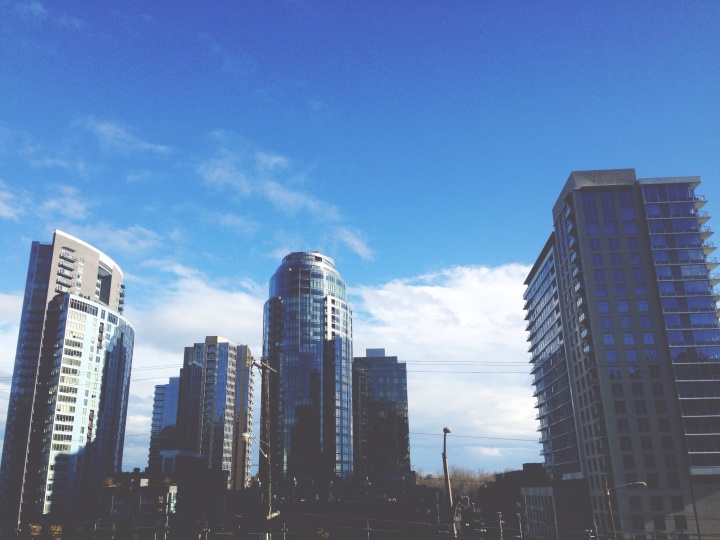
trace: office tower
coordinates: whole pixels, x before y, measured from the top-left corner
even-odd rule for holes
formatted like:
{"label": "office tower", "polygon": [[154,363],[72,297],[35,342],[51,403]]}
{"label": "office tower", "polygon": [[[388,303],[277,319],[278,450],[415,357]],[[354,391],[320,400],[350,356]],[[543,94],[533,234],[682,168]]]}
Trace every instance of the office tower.
{"label": "office tower", "polygon": [[205,341],[185,348],[183,367],[180,373],[177,429],[179,450],[188,451],[199,455],[204,466],[210,470],[228,472],[228,489],[243,489],[249,481],[249,442],[239,435],[252,429],[252,355],[248,347],[217,336],[207,336]]}
{"label": "office tower", "polygon": [[366,349],[366,357],[355,357],[353,361],[353,430],[355,469],[356,478],[372,480],[399,480],[410,471],[410,454],[406,365],[397,361],[397,356],[385,356],[385,349]]}
{"label": "office tower", "polygon": [[717,264],[704,209],[705,199],[694,192],[700,183],[699,177],[637,179],[634,170],[572,172],[553,209],[554,230],[527,278],[525,296],[532,367],[545,466],[554,478],[584,478],[588,481],[595,522],[604,533],[616,529],[618,538],[674,537],[679,538],[719,535],[720,529],[717,511],[720,506],[720,331],[718,327],[715,286],[719,277],[711,272]]}
{"label": "office tower", "polygon": [[40,522],[44,514],[48,520],[61,522],[72,518],[85,502],[84,497],[99,485],[103,477],[121,471],[133,347],[134,329],[123,316],[124,292],[123,275],[119,267],[106,255],[83,241],[56,230],[51,244],[32,242],[9,404],[0,475],[2,490],[2,517],[4,524],[17,527]]}
{"label": "office tower", "polygon": [[161,451],[178,449],[177,426],[179,387],[179,377],[170,377],[168,384],[156,385],[154,395],[148,464],[148,472],[152,474],[160,474],[162,470]]}
{"label": "office tower", "polygon": [[[264,312],[264,355],[274,372],[270,372],[270,405],[269,431],[261,429],[261,439],[271,443],[272,482],[294,479],[298,482],[317,480],[329,481],[335,478],[350,479],[353,469],[352,425],[352,328],[351,311],[347,301],[346,285],[335,267],[333,259],[316,252],[296,252],[286,256],[269,282],[269,296]],[[267,466],[261,459],[261,467]]]}

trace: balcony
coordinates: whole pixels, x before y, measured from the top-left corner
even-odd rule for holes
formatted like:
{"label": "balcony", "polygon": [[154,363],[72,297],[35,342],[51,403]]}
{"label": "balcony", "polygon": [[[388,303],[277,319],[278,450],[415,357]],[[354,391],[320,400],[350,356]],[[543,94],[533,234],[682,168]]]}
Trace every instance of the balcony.
{"label": "balcony", "polygon": [[64,260],[60,259],[58,262],[58,266],[65,269],[70,271],[74,271],[75,269],[75,265],[68,262]]}
{"label": "balcony", "polygon": [[60,258],[61,259],[67,261],[71,263],[76,263],[78,259],[70,253],[67,251],[62,250],[59,256]]}

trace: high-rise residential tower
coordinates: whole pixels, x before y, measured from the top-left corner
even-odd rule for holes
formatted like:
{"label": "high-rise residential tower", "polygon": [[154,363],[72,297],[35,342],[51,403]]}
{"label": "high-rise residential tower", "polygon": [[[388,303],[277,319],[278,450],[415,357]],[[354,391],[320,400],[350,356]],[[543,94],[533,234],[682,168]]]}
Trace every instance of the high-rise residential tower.
{"label": "high-rise residential tower", "polygon": [[286,256],[270,281],[269,298],[264,307],[264,357],[275,372],[270,372],[270,405],[269,432],[261,431],[261,439],[270,442],[273,481],[294,480],[299,482],[351,477],[353,469],[352,418],[352,316],[347,300],[346,284],[335,268],[333,259],[316,252],[296,252]]}
{"label": "high-rise residential tower", "polygon": [[411,471],[408,412],[407,375],[405,363],[398,362],[397,356],[385,356],[385,349],[366,349],[366,357],[355,357],[353,361],[353,401],[354,473],[359,479],[378,480],[398,480]]}
{"label": "high-rise residential tower", "polygon": [[56,230],[51,244],[32,242],[10,397],[0,472],[2,524],[17,527],[46,520],[60,523],[75,516],[86,502],[84,498],[94,488],[98,487],[103,477],[121,471],[132,358],[134,331],[123,315],[124,295],[123,274],[118,266],[106,255],[83,241]]}
{"label": "high-rise residential tower", "polygon": [[617,531],[617,538],[705,538],[720,535],[720,394],[720,330],[718,326],[715,259],[702,196],[695,191],[701,180],[697,177],[637,179],[634,170],[572,172],[553,209],[554,230],[526,280],[525,307],[541,440],[546,469],[555,478],[576,478],[588,481],[594,519],[602,534]]}
{"label": "high-rise residential tower", "polygon": [[161,450],[178,450],[177,425],[178,413],[179,377],[171,377],[167,384],[156,385],[154,396],[150,438],[150,443],[148,463],[148,472],[155,474],[160,474],[162,470],[162,461]]}
{"label": "high-rise residential tower", "polygon": [[[217,336],[207,336],[205,341],[185,348],[183,366],[180,376],[177,421],[178,449],[198,454],[206,468],[216,471],[228,471],[228,489],[241,489],[247,486],[249,479],[250,442],[240,436],[244,433],[249,432],[252,426],[252,369],[253,357],[248,347]],[[169,405],[163,402],[163,409]]]}

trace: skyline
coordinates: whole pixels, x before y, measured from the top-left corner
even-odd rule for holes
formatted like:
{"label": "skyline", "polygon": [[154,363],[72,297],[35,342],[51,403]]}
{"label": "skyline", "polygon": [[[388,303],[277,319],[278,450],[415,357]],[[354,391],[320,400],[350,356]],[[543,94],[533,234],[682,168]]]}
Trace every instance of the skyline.
{"label": "skyline", "polygon": [[551,208],[571,170],[634,168],[640,178],[698,175],[714,228],[720,191],[719,37],[720,7],[713,3],[675,4],[608,3],[595,6],[460,3],[442,6],[427,2],[369,5],[344,2],[320,6],[303,2],[202,6],[148,6],[138,3],[112,8],[72,2],[1,2],[4,47],[0,52],[0,216],[5,238],[0,249],[7,268],[0,292],[0,412],[5,417],[30,241],[50,241],[56,228],[83,239],[113,258],[126,274],[127,316],[137,330],[124,465],[125,470],[146,466],[154,386],[178,374],[184,346],[215,334],[248,345],[257,358],[262,350],[262,312],[269,280],[285,254],[316,249],[331,257],[348,285],[354,323],[354,357],[378,347],[407,364],[412,466],[427,473],[441,471],[442,427],[450,425],[449,464],[493,472],[540,460],[523,311],[523,282],[552,229]]}

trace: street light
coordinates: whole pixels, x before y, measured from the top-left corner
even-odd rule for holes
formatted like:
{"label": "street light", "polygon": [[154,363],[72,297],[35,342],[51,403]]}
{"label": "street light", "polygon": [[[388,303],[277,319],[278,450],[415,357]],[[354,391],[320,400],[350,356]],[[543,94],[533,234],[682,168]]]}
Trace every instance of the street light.
{"label": "street light", "polygon": [[636,486],[641,487],[645,487],[647,486],[646,482],[639,481],[637,482],[632,482],[615,486],[610,488],[608,486],[606,481],[605,486],[605,492],[611,525],[612,535],[612,540],[617,540],[614,518],[612,505],[611,501],[610,492],[619,489],[619,488]]}
{"label": "street light", "polygon": [[442,453],[445,482],[447,493],[447,506],[451,520],[451,529],[453,538],[457,538],[457,533],[455,519],[455,514],[452,493],[448,469],[447,452],[446,453],[447,442],[447,434],[452,432],[450,427],[444,427],[443,430],[443,453]]}
{"label": "street light", "polygon": [[[270,455],[264,451],[260,443],[262,443],[269,447],[268,442],[258,441],[250,432],[245,432],[240,435],[245,440],[252,440],[255,444],[262,455],[267,461],[267,467],[270,468]],[[266,519],[269,520],[278,515],[279,512],[272,513],[271,489],[270,482],[266,480],[264,488],[266,501],[266,507],[267,511],[266,515]]]}

